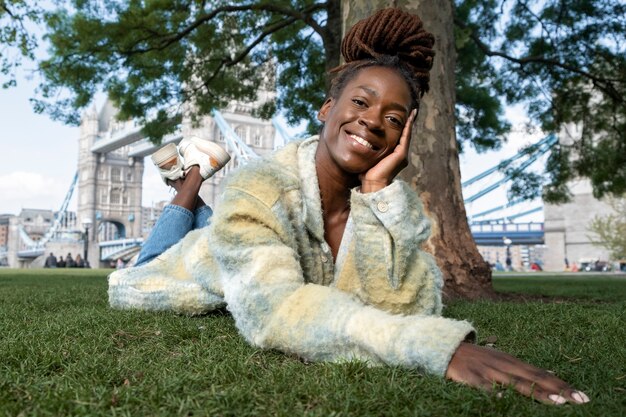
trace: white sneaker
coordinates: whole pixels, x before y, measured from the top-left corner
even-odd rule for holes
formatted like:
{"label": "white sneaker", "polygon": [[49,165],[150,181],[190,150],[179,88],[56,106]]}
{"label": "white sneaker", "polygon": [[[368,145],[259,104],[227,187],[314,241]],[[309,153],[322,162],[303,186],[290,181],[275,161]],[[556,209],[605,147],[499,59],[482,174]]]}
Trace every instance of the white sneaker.
{"label": "white sneaker", "polygon": [[181,157],[175,144],[173,143],[169,143],[159,149],[151,155],[152,162],[156,165],[161,176],[166,185],[168,185],[168,180],[174,181],[185,176],[183,171],[184,165]]}
{"label": "white sneaker", "polygon": [[199,166],[201,176],[205,180],[212,176],[218,171],[225,166],[230,159],[230,155],[220,146],[216,143],[204,140],[196,136],[193,136],[188,138],[184,138],[179,144],[178,149],[184,160],[184,171],[187,172],[191,167],[195,165]]}

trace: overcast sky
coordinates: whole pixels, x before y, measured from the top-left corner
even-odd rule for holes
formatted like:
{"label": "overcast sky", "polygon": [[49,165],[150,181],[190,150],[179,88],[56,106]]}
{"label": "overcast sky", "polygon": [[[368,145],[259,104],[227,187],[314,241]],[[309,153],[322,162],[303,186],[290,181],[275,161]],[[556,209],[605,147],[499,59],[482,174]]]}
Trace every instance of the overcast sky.
{"label": "overcast sky", "polygon": [[[18,214],[22,208],[34,208],[55,210],[59,209],[68,190],[77,166],[77,157],[79,128],[52,121],[48,116],[35,114],[29,101],[34,94],[35,83],[20,77],[17,87],[6,90],[0,89],[0,144],[3,150],[0,154],[4,156],[0,169],[0,213]],[[521,127],[525,121],[523,113],[520,109],[508,109],[507,116],[519,131],[510,136],[507,144],[499,151],[478,155],[469,149],[461,158],[462,179],[467,179],[495,165],[501,160],[514,155],[522,145],[534,142],[541,138],[541,134],[527,135]],[[142,202],[144,206],[149,206],[153,202],[170,199],[171,195],[163,183],[148,157],[145,164]],[[484,201],[475,203],[470,209],[476,212],[495,205],[504,203],[506,199],[504,189],[489,195]],[[76,209],[75,196],[69,208]],[[530,220],[539,221],[543,218],[535,216]]]}
{"label": "overcast sky", "polygon": [[[77,163],[79,128],[52,121],[48,116],[35,114],[28,99],[34,96],[35,83],[21,78],[17,87],[6,90],[0,89],[0,144],[3,149],[4,160],[0,167],[0,213],[18,214],[22,208],[34,208],[58,210],[63,202],[77,168]],[[146,163],[144,173],[143,205],[150,205],[152,201],[158,201],[171,198],[169,192],[163,184],[156,170],[151,163]],[[70,207],[76,209],[75,197]]]}

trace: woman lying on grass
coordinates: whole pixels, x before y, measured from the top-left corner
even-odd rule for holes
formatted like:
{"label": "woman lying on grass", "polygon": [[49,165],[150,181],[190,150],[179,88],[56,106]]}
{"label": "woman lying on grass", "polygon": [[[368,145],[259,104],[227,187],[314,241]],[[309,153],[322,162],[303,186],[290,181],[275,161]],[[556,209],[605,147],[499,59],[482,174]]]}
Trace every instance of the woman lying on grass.
{"label": "woman lying on grass", "polygon": [[[184,141],[179,149],[189,171],[181,180],[180,168],[172,167],[174,184],[179,192],[173,201],[174,211],[186,214],[187,226],[157,224],[140,258],[141,266],[112,273],[109,279],[109,299],[113,308],[132,308],[200,314],[227,304],[241,334],[252,344],[262,348],[277,349],[316,361],[364,360],[370,363],[412,367],[490,391],[496,385],[513,385],[519,392],[547,403],[587,403],[588,397],[549,373],[525,363],[505,353],[471,344],[475,331],[469,323],[440,317],[442,279],[433,259],[418,247],[429,235],[429,226],[418,197],[407,184],[394,178],[407,164],[411,129],[422,95],[427,91],[433,56],[434,37],[423,29],[419,18],[396,9],[386,9],[356,24],[343,40],[342,53],[347,63],[338,68],[328,97],[317,115],[323,126],[319,136],[291,143],[268,158],[249,164],[230,175],[221,203],[209,226],[192,231],[199,187],[203,168],[188,162],[198,150]],[[155,258],[154,246],[170,246],[162,236],[180,239],[165,230],[175,230],[185,238]]]}

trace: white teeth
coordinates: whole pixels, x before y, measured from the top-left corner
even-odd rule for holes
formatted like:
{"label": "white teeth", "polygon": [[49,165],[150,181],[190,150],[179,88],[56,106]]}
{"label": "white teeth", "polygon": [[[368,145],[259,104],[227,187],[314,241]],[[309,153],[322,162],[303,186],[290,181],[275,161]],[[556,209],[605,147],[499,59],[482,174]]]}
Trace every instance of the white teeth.
{"label": "white teeth", "polygon": [[373,149],[373,145],[369,143],[369,142],[362,138],[353,134],[349,136],[359,143],[371,149]]}

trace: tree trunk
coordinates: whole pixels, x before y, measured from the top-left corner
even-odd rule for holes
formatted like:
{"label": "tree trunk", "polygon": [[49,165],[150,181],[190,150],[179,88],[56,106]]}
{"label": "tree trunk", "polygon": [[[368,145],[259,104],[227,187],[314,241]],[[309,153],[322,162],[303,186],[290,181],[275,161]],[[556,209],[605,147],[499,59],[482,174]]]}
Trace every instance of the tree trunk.
{"label": "tree trunk", "polygon": [[409,165],[400,175],[417,190],[432,221],[432,234],[425,248],[435,257],[444,277],[444,297],[448,299],[459,298],[473,299],[492,296],[491,270],[478,251],[468,226],[461,188],[458,152],[456,143],[454,110],[455,102],[455,58],[453,23],[453,4],[451,0],[398,0],[394,1],[374,0],[342,0],[343,33],[356,22],[383,7],[396,6],[420,16],[426,29],[434,34],[436,55],[431,73],[430,92],[425,95],[421,102],[419,115],[413,131]]}
{"label": "tree trunk", "polygon": [[[326,60],[325,67],[327,72],[340,64],[341,53],[342,27],[341,2],[343,0],[327,0],[327,4],[326,8],[327,14],[327,20],[324,27],[325,31],[323,42],[325,51]],[[327,77],[327,90],[329,87],[330,77]]]}

